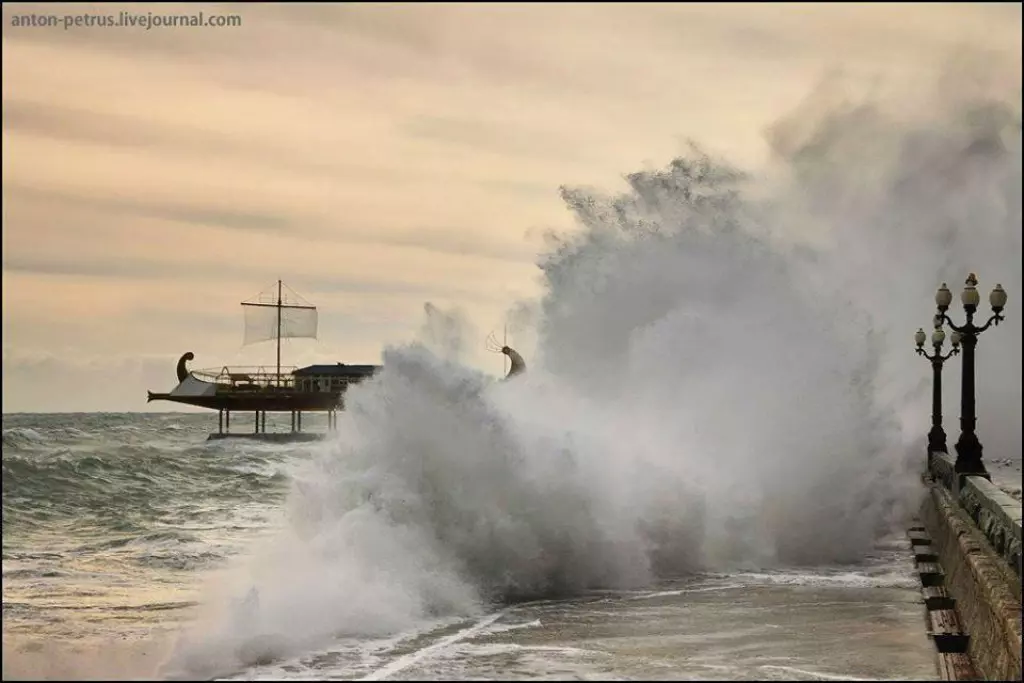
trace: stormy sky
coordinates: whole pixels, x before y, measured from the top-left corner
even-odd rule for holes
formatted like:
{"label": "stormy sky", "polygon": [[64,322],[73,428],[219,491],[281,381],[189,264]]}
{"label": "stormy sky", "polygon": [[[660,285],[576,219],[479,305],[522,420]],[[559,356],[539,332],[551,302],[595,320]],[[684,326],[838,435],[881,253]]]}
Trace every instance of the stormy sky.
{"label": "stormy sky", "polygon": [[[145,390],[169,391],[178,355],[195,352],[195,368],[274,362],[273,343],[242,348],[242,302],[280,279],[320,308],[320,339],[287,343],[284,362],[379,362],[382,346],[410,339],[421,325],[424,302],[461,309],[483,330],[500,329],[509,306],[538,292],[537,258],[546,231],[572,229],[572,218],[558,195],[562,183],[620,190],[625,172],[664,164],[691,139],[739,164],[757,165],[766,155],[765,130],[829,74],[896,89],[931,79],[952,52],[973,46],[1021,58],[1020,4],[377,4],[3,4],[3,408],[4,412],[145,410],[172,407],[145,403]],[[15,27],[23,16],[120,13],[238,15],[240,27]],[[483,336],[473,362],[498,375],[502,363],[484,351]]]}

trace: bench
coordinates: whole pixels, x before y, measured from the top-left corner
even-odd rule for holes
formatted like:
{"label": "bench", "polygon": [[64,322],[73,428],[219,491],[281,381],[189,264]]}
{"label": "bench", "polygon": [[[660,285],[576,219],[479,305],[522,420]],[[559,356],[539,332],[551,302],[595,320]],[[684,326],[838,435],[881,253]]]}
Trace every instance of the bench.
{"label": "bench", "polygon": [[917,571],[920,577],[921,582],[924,587],[930,587],[941,586],[943,582],[943,573],[938,563],[934,562],[919,562],[917,565]]}
{"label": "bench", "polygon": [[966,653],[954,653],[939,653],[938,658],[938,664],[941,680],[954,681],[959,681],[980,680],[974,669],[973,665],[969,657]]}
{"label": "bench", "polygon": [[933,639],[940,653],[967,653],[968,635],[964,633],[955,610],[951,609],[938,609],[930,611],[928,615],[930,628],[929,636]]}
{"label": "bench", "polygon": [[929,611],[936,610],[950,610],[954,609],[955,601],[943,586],[928,586],[922,588],[922,592],[926,607]]}
{"label": "bench", "polygon": [[925,529],[915,528],[908,531],[908,536],[913,546],[917,546],[921,545],[930,546],[932,542]]}

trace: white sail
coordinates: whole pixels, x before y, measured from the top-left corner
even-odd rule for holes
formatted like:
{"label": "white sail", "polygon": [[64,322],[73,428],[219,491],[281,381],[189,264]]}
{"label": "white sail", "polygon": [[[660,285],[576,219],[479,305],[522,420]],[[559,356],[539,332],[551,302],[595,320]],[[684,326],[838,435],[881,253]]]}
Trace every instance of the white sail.
{"label": "white sail", "polygon": [[[317,338],[318,314],[315,307],[307,306],[300,307],[285,305],[243,303],[245,325],[243,345],[284,338]],[[280,336],[278,332],[278,316],[280,312]]]}

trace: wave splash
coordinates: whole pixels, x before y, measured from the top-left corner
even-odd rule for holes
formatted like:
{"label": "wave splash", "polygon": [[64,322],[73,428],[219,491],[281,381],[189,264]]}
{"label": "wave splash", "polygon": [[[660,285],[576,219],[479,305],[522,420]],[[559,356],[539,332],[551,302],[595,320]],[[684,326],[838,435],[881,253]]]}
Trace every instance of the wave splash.
{"label": "wave splash", "polygon": [[[629,193],[611,197],[576,189],[562,190],[582,229],[557,240],[541,265],[547,293],[535,307],[537,348],[529,373],[508,382],[496,382],[422,342],[387,349],[381,374],[350,392],[337,438],[293,485],[286,529],[229,577],[229,600],[183,637],[167,671],[190,673],[237,667],[350,635],[374,637],[427,620],[478,613],[494,603],[571,594],[592,588],[638,588],[661,576],[700,570],[728,571],[855,562],[915,504],[927,413],[926,373],[914,365],[908,340],[920,321],[905,317],[916,310],[926,324],[933,285],[970,268],[999,277],[1007,290],[1020,292],[1020,107],[1006,93],[960,98],[948,84],[926,119],[897,118],[880,102],[801,109],[773,130],[776,164],[759,180],[695,149],[663,170],[628,175]],[[1020,409],[1019,373],[1006,373],[986,384],[988,393]],[[463,326],[429,306],[427,329],[445,329],[448,349],[462,347],[450,332]],[[1020,448],[1020,430],[994,424],[993,438]],[[1005,337],[1019,336],[1019,305],[1012,303]]]}

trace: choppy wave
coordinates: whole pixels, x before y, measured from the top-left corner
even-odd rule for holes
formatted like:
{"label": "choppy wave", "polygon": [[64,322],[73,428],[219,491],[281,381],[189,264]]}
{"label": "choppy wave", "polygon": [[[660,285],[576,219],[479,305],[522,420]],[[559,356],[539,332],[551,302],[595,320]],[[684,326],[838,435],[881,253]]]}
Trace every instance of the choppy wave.
{"label": "choppy wave", "polygon": [[153,524],[180,524],[202,520],[209,512],[254,499],[272,502],[284,495],[288,469],[306,451],[238,442],[204,442],[209,419],[196,417],[191,425],[159,418],[136,418],[137,424],[123,424],[124,419],[116,416],[105,419],[93,417],[89,429],[60,424],[61,417],[34,418],[43,425],[6,427],[3,431],[4,446],[2,463],[5,534],[17,534],[20,522],[72,520],[120,531],[127,529],[146,531]]}
{"label": "choppy wave", "polygon": [[3,429],[2,436],[2,443],[5,448],[23,448],[42,443],[45,438],[40,432],[30,428],[13,428],[9,429]]}
{"label": "choppy wave", "polygon": [[123,524],[138,523],[143,528],[149,522],[179,523],[203,518],[203,510],[212,506],[233,504],[252,498],[279,498],[283,493],[286,477],[284,464],[270,456],[238,450],[228,451],[200,447],[172,449],[153,445],[121,445],[102,441],[95,447],[74,449],[57,446],[32,452],[5,453],[2,464],[5,525],[23,520],[64,518]]}
{"label": "choppy wave", "polygon": [[4,415],[3,437],[3,521],[4,631],[13,637],[46,637],[76,641],[85,634],[122,640],[132,634],[139,638],[186,618],[196,606],[190,576],[216,569],[267,527],[285,495],[290,469],[310,455],[308,447],[267,446],[243,441],[206,442],[206,433],[217,423],[207,415],[100,415]]}
{"label": "choppy wave", "polygon": [[57,600],[73,601],[77,591],[86,590],[102,595],[135,586],[146,593],[145,584],[175,572],[193,572],[214,567],[239,550],[246,537],[265,528],[272,510],[284,497],[290,469],[310,453],[308,449],[268,448],[244,442],[205,442],[209,416],[57,415],[4,415],[2,472],[3,496],[5,610],[24,596],[25,608],[11,617],[10,627],[32,629],[36,620],[46,621],[45,606]]}

